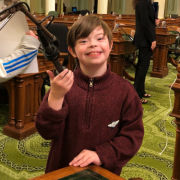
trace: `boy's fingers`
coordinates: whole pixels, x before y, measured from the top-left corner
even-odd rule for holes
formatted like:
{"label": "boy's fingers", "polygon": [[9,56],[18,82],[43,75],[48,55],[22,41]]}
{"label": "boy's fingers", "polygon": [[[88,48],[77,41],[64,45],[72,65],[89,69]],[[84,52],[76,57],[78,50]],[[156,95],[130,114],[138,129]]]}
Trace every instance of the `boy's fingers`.
{"label": "boy's fingers", "polygon": [[52,71],[48,70],[46,71],[49,76],[51,82],[54,78],[54,75]]}
{"label": "boy's fingers", "polygon": [[58,80],[62,80],[67,73],[68,73],[68,69],[66,69],[64,70],[56,76],[57,81]]}
{"label": "boy's fingers", "polygon": [[85,167],[89,165],[91,163],[92,163],[90,158],[88,158],[84,163],[80,164],[80,167]]}
{"label": "boy's fingers", "polygon": [[66,73],[63,79],[65,83],[66,82],[70,79],[70,78],[72,75],[72,71],[70,69],[67,74]]}
{"label": "boy's fingers", "polygon": [[73,159],[69,164],[70,165],[72,165],[78,162],[84,155],[81,153]]}
{"label": "boy's fingers", "polygon": [[88,157],[87,156],[83,156],[79,161],[73,164],[73,166],[80,166],[80,165],[85,163],[87,161]]}
{"label": "boy's fingers", "polygon": [[67,79],[65,79],[65,83],[68,87],[71,83],[72,84],[74,77],[74,75],[72,73],[71,76]]}

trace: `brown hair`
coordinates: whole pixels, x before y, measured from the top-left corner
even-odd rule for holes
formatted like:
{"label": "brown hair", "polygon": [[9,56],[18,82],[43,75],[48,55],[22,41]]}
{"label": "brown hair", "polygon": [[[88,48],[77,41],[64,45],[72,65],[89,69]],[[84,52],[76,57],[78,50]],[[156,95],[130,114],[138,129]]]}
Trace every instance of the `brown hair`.
{"label": "brown hair", "polygon": [[141,0],[133,0],[132,3],[133,8],[136,9],[136,7],[137,3]]}
{"label": "brown hair", "polygon": [[[136,6],[140,0],[133,0],[132,3],[133,8],[136,9]],[[150,1],[152,5],[152,0],[150,0]]]}
{"label": "brown hair", "polygon": [[79,39],[88,37],[89,35],[96,27],[101,26],[104,31],[104,35],[107,35],[109,42],[109,44],[110,46],[113,38],[112,33],[107,24],[97,16],[91,15],[87,15],[82,17],[75,22],[69,31],[67,37],[67,42],[68,46],[70,46],[75,53],[74,47],[75,49],[76,41]]}

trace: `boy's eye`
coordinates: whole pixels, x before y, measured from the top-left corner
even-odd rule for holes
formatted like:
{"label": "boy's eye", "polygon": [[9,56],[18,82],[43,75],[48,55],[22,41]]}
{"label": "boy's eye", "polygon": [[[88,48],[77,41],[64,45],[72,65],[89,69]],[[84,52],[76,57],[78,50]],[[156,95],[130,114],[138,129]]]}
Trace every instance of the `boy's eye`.
{"label": "boy's eye", "polygon": [[79,42],[81,43],[86,43],[87,41],[86,40],[82,40],[82,41]]}
{"label": "boy's eye", "polygon": [[100,38],[97,39],[99,40],[103,40],[105,38],[102,37]]}

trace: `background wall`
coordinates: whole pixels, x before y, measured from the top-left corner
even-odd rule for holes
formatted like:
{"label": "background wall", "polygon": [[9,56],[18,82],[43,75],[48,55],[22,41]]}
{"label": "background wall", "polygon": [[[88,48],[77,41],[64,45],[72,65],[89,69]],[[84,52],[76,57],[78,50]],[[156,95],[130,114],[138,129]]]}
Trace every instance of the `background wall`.
{"label": "background wall", "polygon": [[66,13],[69,12],[71,12],[71,8],[72,9],[70,5],[70,3],[71,5],[70,0],[64,0],[64,3],[66,7]]}
{"label": "background wall", "polygon": [[66,13],[69,12],[73,11],[72,10],[72,7],[77,7],[77,10],[80,11],[86,9],[87,9],[91,12],[94,8],[94,0],[64,0],[64,4],[65,4],[67,11],[66,9]]}
{"label": "background wall", "polygon": [[177,13],[180,17],[180,0],[178,2],[178,6],[177,10],[178,12]]}
{"label": "background wall", "polygon": [[124,4],[125,3],[123,6],[125,8],[124,13],[125,14],[135,14],[135,11],[132,5],[132,0],[125,0]]}
{"label": "background wall", "polygon": [[4,1],[2,0],[0,0],[0,10],[1,10],[4,4]]}
{"label": "background wall", "polygon": [[165,0],[154,0],[154,2],[159,2],[159,10],[158,17],[161,18],[159,19],[164,18],[164,16],[165,12],[164,14],[165,8]]}
{"label": "background wall", "polygon": [[111,10],[117,14],[135,14],[135,10],[133,8],[132,4],[132,0],[112,0],[112,6]]}
{"label": "background wall", "polygon": [[[154,0],[155,2],[159,2],[159,18],[164,18],[164,17],[169,15],[170,14],[176,14],[180,15],[180,0]],[[112,0],[111,12],[112,11],[113,11],[117,14],[135,14],[135,12],[132,6],[132,0]],[[66,13],[71,12],[73,6],[77,7],[78,11],[85,9],[87,9],[91,12],[94,8],[94,0],[64,0],[64,3],[66,7]],[[38,13],[45,13],[45,5],[46,0],[20,0],[26,2],[30,5],[32,13],[34,11]],[[0,9],[2,5],[3,4],[3,0],[1,0],[0,1]],[[4,0],[4,1],[8,2],[12,2],[14,0]],[[57,0],[54,1],[57,2]]]}

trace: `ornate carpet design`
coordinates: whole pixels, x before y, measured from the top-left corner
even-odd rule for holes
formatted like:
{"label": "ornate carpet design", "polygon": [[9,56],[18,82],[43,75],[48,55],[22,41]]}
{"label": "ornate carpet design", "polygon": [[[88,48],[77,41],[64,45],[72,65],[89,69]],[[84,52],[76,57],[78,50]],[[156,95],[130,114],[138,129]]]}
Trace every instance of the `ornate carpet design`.
{"label": "ornate carpet design", "polygon": [[[176,126],[173,117],[167,116],[164,122],[164,117],[168,111],[170,106],[169,103],[169,86],[174,80],[177,74],[176,68],[168,64],[169,70],[169,75],[162,79],[150,78],[150,73],[152,69],[152,61],[146,79],[146,87],[147,93],[151,94],[151,98],[148,99],[148,104],[143,105],[144,111],[143,120],[145,129],[145,133],[143,143],[139,151],[138,152],[123,169],[121,176],[126,179],[133,177],[140,177],[146,180],[169,180],[171,179],[173,164],[175,140],[175,130]],[[50,141],[45,140],[36,133],[23,140],[19,141],[4,135],[2,131],[8,120],[8,105],[4,104],[0,104],[0,180],[25,180],[44,174],[45,168],[50,147]],[[160,156],[159,154],[164,148],[166,144],[166,130],[167,128],[168,145],[164,152]],[[131,67],[126,70],[133,76],[135,73],[135,69]],[[172,106],[174,99],[174,92],[171,91]]]}

